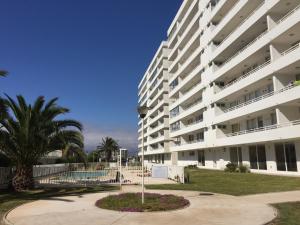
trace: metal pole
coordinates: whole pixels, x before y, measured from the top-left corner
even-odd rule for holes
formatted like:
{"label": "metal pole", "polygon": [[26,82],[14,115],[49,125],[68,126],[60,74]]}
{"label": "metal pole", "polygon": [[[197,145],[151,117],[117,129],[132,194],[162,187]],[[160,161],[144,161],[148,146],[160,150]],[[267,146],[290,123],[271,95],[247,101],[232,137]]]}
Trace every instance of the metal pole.
{"label": "metal pole", "polygon": [[142,204],[144,204],[144,118],[142,118]]}
{"label": "metal pole", "polygon": [[119,176],[120,182],[120,191],[122,191],[122,174],[121,176],[122,172],[121,174],[122,168],[122,150],[120,147],[120,178]]}

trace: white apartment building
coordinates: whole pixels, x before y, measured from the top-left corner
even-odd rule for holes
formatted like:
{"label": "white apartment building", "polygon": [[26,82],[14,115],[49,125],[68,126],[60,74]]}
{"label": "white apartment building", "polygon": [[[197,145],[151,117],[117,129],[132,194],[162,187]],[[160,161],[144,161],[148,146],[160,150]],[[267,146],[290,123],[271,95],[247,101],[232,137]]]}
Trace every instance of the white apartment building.
{"label": "white apartment building", "polygon": [[[300,0],[184,0],[168,31],[167,41],[163,43],[142,80],[139,87],[140,105],[147,104],[151,109],[147,116],[145,131],[146,161],[160,163],[182,165],[196,165],[200,167],[214,169],[224,169],[228,162],[249,166],[253,172],[300,175],[300,33]],[[151,91],[152,71],[159,62],[160,53],[163,49],[165,75],[161,92],[159,88]],[[152,102],[156,98],[163,99],[164,125],[151,131],[151,116],[158,115],[157,108],[162,109],[160,105]],[[165,135],[157,139],[162,144],[156,149],[151,134],[157,130]],[[166,160],[157,160],[162,154]]]}

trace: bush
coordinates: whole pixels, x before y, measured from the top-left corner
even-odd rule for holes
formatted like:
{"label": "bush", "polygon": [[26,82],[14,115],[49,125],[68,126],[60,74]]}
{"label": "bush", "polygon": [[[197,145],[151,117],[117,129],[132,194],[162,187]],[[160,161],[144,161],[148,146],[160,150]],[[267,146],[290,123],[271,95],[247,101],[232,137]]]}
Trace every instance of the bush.
{"label": "bush", "polygon": [[197,167],[197,165],[188,165],[187,168],[190,169],[196,169]]}
{"label": "bush", "polygon": [[238,171],[241,173],[246,173],[250,172],[249,168],[247,167],[249,166],[243,165],[239,165]]}
{"label": "bush", "polygon": [[225,172],[229,172],[234,173],[232,172],[237,172],[237,165],[232,163],[229,163],[226,165]]}

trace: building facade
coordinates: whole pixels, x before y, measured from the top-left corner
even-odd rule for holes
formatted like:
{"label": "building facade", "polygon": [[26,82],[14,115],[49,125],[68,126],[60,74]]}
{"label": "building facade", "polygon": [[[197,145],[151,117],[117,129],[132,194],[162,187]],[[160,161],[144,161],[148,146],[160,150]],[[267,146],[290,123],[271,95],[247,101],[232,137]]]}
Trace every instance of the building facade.
{"label": "building facade", "polygon": [[[168,83],[166,87],[164,101],[169,112],[164,127],[168,134],[164,138],[164,143],[169,143],[157,151],[149,146],[149,131],[145,129],[145,140],[147,144],[147,162],[168,163],[178,165],[196,165],[200,167],[214,169],[224,169],[227,163],[231,162],[240,165],[248,165],[253,172],[300,175],[300,39],[300,0],[184,0],[168,31],[168,39],[164,42],[166,57],[166,79]],[[146,73],[140,85],[140,104],[146,104],[151,110],[155,109],[147,97],[143,98],[142,93],[150,92],[149,77]],[[170,160],[163,162],[155,159],[157,154],[168,155]]]}

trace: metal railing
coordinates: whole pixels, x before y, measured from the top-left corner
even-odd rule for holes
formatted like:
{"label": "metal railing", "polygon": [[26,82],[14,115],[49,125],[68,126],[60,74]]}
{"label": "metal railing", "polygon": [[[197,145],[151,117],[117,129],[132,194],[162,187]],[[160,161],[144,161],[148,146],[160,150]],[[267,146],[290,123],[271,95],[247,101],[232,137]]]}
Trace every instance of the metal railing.
{"label": "metal railing", "polygon": [[251,133],[258,132],[266,131],[280,128],[287,127],[291,126],[300,125],[300,120],[297,120],[293,121],[284,123],[271,125],[257,128],[241,131],[238,132],[225,134],[226,137],[229,137],[242,135]]}
{"label": "metal railing", "polygon": [[[260,39],[267,33],[270,31],[267,29],[256,38],[245,46],[231,57],[224,62],[219,68],[221,68],[226,64],[232,60],[234,58],[241,53],[250,46]],[[278,19],[277,24],[279,24],[295,13],[296,11],[300,9],[300,5],[298,5],[298,6],[288,13],[283,17],[279,20]],[[256,11],[258,10],[256,9],[252,14]],[[259,5],[258,9],[260,7]],[[264,2],[263,3],[264,5]]]}
{"label": "metal railing", "polygon": [[249,76],[250,75],[260,70],[265,67],[271,63],[271,60],[269,60],[264,63],[258,66],[252,70],[243,75],[239,77],[233,81],[227,84],[223,87],[219,88],[222,90],[223,90],[242,80]]}
{"label": "metal railing", "polygon": [[[224,41],[225,41],[236,31],[251,17],[254,13],[258,11],[265,2],[264,0],[260,5],[247,16],[238,26],[223,39],[218,46],[218,47],[222,45]],[[239,2],[238,0],[237,4]]]}
{"label": "metal railing", "polygon": [[281,53],[282,56],[284,56],[297,49],[300,47],[300,41],[299,43],[286,50]]}
{"label": "metal railing", "polygon": [[220,68],[221,68],[225,65],[227,64],[243,52],[256,42],[260,39],[267,33],[268,33],[268,30],[265,30],[265,31],[260,34],[260,35],[250,42],[245,46],[242,48],[232,56],[223,63]]}
{"label": "metal railing", "polygon": [[280,93],[284,92],[293,88],[297,85],[294,84],[291,84],[277,91],[272,91],[268,93],[258,97],[245,102],[229,108],[222,111],[225,113],[232,111],[237,109],[248,105],[259,101],[267,98]]}
{"label": "metal railing", "polygon": [[284,16],[279,20],[275,23],[279,24],[285,20],[290,16],[295,13],[299,8],[300,10],[300,4],[298,5],[297,5],[294,9],[290,11]]}

